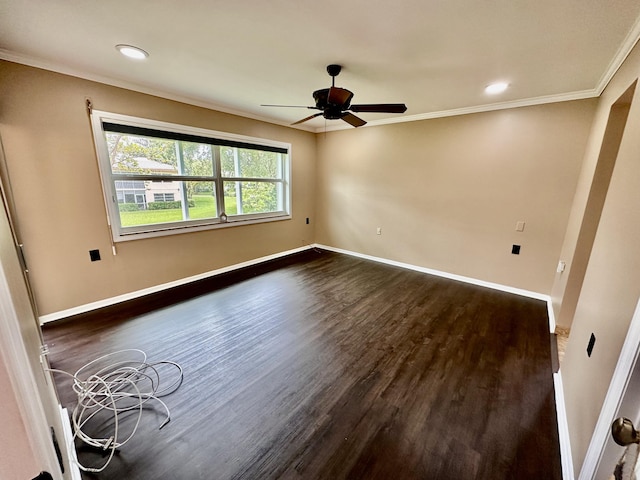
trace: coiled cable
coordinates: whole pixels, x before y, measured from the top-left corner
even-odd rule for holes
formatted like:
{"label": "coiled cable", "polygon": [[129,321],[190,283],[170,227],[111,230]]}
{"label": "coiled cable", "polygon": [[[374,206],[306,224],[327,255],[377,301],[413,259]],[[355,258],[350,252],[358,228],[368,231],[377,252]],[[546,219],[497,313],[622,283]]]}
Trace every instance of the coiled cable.
{"label": "coiled cable", "polygon": [[[104,355],[84,365],[73,374],[58,369],[49,369],[49,371],[70,376],[73,380],[72,388],[77,397],[77,403],[71,415],[73,434],[70,447],[73,450],[76,437],[88,445],[110,453],[103,465],[98,468],[87,467],[75,460],[81,470],[96,473],[103,471],[110,463],[117,450],[131,440],[140,425],[144,405],[149,402],[157,402],[162,406],[166,414],[166,419],[160,424],[160,430],[171,420],[169,408],[159,397],[165,396],[177,390],[183,382],[183,371],[180,365],[171,361],[148,363],[146,353],[138,349],[126,349]],[[101,438],[93,437],[86,432],[86,425],[103,411],[112,416],[109,435]],[[125,439],[120,425],[121,414],[131,411],[136,416],[133,429]],[[174,381],[162,388],[159,368],[163,366],[174,367],[177,371]]]}

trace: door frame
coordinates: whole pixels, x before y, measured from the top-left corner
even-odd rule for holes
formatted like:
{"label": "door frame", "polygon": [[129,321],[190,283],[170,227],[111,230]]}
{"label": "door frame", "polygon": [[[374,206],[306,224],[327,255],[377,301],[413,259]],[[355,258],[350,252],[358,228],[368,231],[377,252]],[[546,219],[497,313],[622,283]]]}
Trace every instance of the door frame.
{"label": "door frame", "polygon": [[[5,362],[10,378],[22,415],[23,422],[33,449],[34,456],[39,460],[41,469],[50,472],[54,478],[63,478],[52,442],[50,429],[42,403],[41,394],[38,389],[25,346],[23,336],[20,330],[20,322],[11,291],[10,281],[5,274],[5,259],[0,258],[0,352]],[[14,261],[18,262],[17,253]],[[52,396],[51,401],[58,401]]]}
{"label": "door frame", "polygon": [[611,424],[620,407],[638,359],[640,352],[640,298],[634,313],[615,369],[597,422],[582,466],[578,480],[594,480],[611,430]]}

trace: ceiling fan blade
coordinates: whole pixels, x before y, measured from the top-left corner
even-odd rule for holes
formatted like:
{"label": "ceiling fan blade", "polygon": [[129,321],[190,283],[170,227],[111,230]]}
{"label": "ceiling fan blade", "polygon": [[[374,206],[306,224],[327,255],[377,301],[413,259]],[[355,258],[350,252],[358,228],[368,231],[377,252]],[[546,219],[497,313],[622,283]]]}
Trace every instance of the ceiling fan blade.
{"label": "ceiling fan blade", "polygon": [[353,97],[353,93],[348,90],[342,88],[336,87],[331,87],[328,92],[327,103],[345,108],[347,108],[352,97]]}
{"label": "ceiling fan blade", "polygon": [[318,109],[318,107],[314,106],[308,106],[292,105],[288,105],[268,104],[262,104],[259,106],[264,107],[276,107],[295,108],[301,108],[314,109]]}
{"label": "ceiling fan blade", "polygon": [[[289,125],[295,125],[300,124],[307,121],[319,116],[320,116],[324,113],[320,112],[309,116],[293,123]],[[313,107],[308,107],[311,108]]]}
{"label": "ceiling fan blade", "polygon": [[399,104],[365,104],[351,105],[348,109],[354,112],[383,113],[404,113],[407,109],[406,105],[398,103]]}
{"label": "ceiling fan blade", "polygon": [[341,119],[355,127],[359,127],[365,125],[367,122],[349,112],[344,112],[341,117]]}

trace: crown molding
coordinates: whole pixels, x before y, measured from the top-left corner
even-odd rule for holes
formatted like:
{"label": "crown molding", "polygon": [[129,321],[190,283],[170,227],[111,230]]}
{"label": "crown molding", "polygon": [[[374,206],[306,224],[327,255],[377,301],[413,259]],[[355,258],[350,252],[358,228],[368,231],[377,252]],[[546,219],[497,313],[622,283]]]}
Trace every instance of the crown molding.
{"label": "crown molding", "polygon": [[640,17],[638,17],[615,55],[600,80],[595,90],[597,92],[597,96],[600,96],[613,77],[619,69],[624,61],[630,53],[640,38]]}
{"label": "crown molding", "polygon": [[[591,89],[555,95],[537,97],[519,100],[482,105],[399,117],[369,122],[361,128],[391,124],[408,122],[462,115],[529,106],[599,97],[640,39],[640,17],[638,17],[606,69],[595,88]],[[315,129],[315,133],[351,129],[349,125],[337,125],[335,126]]]}
{"label": "crown molding", "polygon": [[[172,93],[152,87],[125,81],[102,75],[83,71],[70,67],[38,58],[13,52],[0,48],[0,60],[4,60],[79,78],[158,97],[220,112],[251,119],[280,126],[291,127],[288,123],[261,116],[187,96]],[[314,132],[313,127],[302,126],[297,129]]]}
{"label": "crown molding", "polygon": [[[538,97],[452,109],[371,121],[361,128],[425,120],[493,111],[598,97],[600,96],[640,38],[640,16],[636,21],[600,79],[596,87],[592,89]],[[300,125],[292,126],[285,122],[278,121],[273,119],[186,96],[171,93],[147,86],[115,79],[107,76],[86,72],[38,58],[16,53],[0,48],[0,59],[22,64],[134,91],[246,118],[281,126],[316,133],[352,129],[349,125],[337,124],[333,126],[312,127],[307,125]]]}
{"label": "crown molding", "polygon": [[[425,120],[493,111],[523,107],[591,98],[599,96],[597,89],[593,89],[560,94],[536,97],[511,101],[473,106],[455,109],[432,112],[373,121],[369,122],[361,128],[397,123],[401,123]],[[329,131],[351,129],[348,125],[337,125],[333,127],[321,128],[317,128],[314,132],[319,133]]]}

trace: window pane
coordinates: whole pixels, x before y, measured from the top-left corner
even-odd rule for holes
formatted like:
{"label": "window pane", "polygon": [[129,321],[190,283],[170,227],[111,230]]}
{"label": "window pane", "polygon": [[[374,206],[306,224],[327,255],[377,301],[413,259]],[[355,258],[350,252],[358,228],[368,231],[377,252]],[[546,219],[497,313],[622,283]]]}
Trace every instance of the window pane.
{"label": "window pane", "polygon": [[213,218],[217,217],[217,208],[213,182],[185,182],[189,200],[189,218],[194,219]]}
{"label": "window pane", "polygon": [[241,191],[235,187],[237,182],[223,182],[224,198],[225,213],[229,216],[238,214],[237,203],[237,192]]}
{"label": "window pane", "polygon": [[132,226],[147,225],[163,223],[177,222],[183,220],[182,205],[182,201],[170,202],[157,202],[153,201],[147,203],[144,208],[141,207],[135,211],[128,208],[128,204],[120,204],[120,219],[122,227]]}
{"label": "window pane", "polygon": [[[146,190],[142,192],[137,191],[130,194],[125,191],[124,196],[126,203],[119,205],[121,227],[167,223],[217,217],[217,209],[213,182],[192,181],[194,182],[169,181],[157,182],[146,182]],[[183,200],[185,192],[188,200],[187,212],[183,212]]]}
{"label": "window pane", "polygon": [[278,211],[278,195],[279,191],[278,184],[267,182],[224,182],[225,200],[225,209],[227,215],[233,215],[263,213]]}
{"label": "window pane", "polygon": [[221,147],[221,164],[223,177],[274,178],[281,178],[280,167],[280,154],[274,152],[226,147]]}
{"label": "window pane", "polygon": [[176,141],[107,132],[105,132],[111,167],[113,173],[134,173],[156,175],[178,175],[176,148]]}
{"label": "window pane", "polygon": [[214,176],[213,158],[212,156],[211,145],[186,142],[181,142],[183,162],[183,175],[204,176]]}

